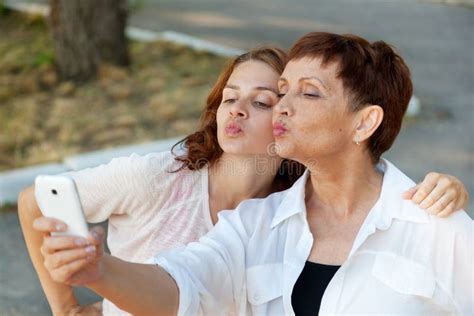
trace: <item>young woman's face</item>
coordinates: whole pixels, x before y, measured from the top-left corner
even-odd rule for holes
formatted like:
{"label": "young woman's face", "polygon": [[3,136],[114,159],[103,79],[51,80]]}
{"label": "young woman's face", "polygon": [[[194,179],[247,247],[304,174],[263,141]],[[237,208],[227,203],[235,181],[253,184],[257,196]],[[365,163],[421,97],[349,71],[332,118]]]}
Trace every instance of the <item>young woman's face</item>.
{"label": "young woman's face", "polygon": [[272,107],[278,102],[277,85],[279,74],[269,66],[263,62],[250,60],[238,65],[234,70],[227,83],[223,91],[223,96],[222,101],[217,111],[218,141],[224,153],[245,155],[266,154],[274,141],[272,130]]}

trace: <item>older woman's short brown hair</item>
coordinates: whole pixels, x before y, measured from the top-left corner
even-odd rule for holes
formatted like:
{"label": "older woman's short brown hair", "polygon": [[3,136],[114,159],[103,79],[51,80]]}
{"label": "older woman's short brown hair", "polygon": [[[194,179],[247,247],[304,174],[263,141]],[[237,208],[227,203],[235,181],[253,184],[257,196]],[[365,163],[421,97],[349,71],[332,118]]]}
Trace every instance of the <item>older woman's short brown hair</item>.
{"label": "older woman's short brown hair", "polygon": [[[181,168],[175,171],[185,169],[194,170],[198,170],[207,165],[212,164],[218,160],[223,152],[218,143],[217,134],[217,122],[216,118],[217,110],[221,103],[224,88],[234,69],[239,65],[250,60],[263,62],[275,70],[278,74],[282,73],[287,61],[287,54],[282,50],[275,47],[264,47],[255,49],[234,58],[225,68],[221,73],[211,90],[208,96],[205,109],[202,111],[200,129],[182,140],[173,146],[173,150],[178,146],[183,146],[186,150],[184,154],[175,158],[182,163]],[[296,162],[288,160],[284,160],[278,173],[275,178],[274,187],[277,190],[286,189],[292,185],[304,171],[304,167]]]}
{"label": "older woman's short brown hair", "polygon": [[400,56],[396,53],[392,47],[382,41],[371,43],[360,37],[353,35],[343,35],[321,32],[307,33],[295,43],[289,52],[289,60],[300,59],[304,57],[321,58],[324,66],[335,61],[339,64],[338,76],[342,81],[344,89],[350,97],[352,111],[357,111],[370,104],[382,106],[384,113],[384,117],[382,123],[369,140],[368,146],[374,161],[378,161],[381,155],[391,147],[401,128],[402,120],[412,94],[413,88],[408,67]]}

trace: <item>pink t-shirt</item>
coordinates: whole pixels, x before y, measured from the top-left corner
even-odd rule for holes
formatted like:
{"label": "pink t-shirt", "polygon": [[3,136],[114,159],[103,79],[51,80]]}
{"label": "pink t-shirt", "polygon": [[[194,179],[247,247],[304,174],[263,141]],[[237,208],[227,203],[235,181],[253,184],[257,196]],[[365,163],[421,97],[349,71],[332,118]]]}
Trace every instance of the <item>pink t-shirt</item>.
{"label": "pink t-shirt", "polygon": [[[208,168],[205,167],[198,171],[182,170],[174,173],[170,172],[179,168],[181,164],[175,160],[170,151],[142,156],[134,154],[128,157],[114,158],[109,164],[68,173],[75,181],[87,221],[94,224],[109,219],[107,243],[112,255],[127,261],[143,263],[160,251],[185,245],[190,242],[196,241],[213,227],[209,207],[208,180]],[[110,302],[104,299],[103,310],[104,315],[126,314]]]}

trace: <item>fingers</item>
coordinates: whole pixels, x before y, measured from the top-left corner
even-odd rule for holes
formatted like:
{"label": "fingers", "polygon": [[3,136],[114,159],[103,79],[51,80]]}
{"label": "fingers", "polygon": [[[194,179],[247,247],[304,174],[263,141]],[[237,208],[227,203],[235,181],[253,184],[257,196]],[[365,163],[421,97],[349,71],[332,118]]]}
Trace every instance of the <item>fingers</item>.
{"label": "fingers", "polygon": [[[57,282],[72,285],[80,285],[86,282],[90,282],[90,280],[97,276],[97,267],[103,254],[103,250],[104,230],[100,227],[95,227],[91,229],[87,238],[83,238],[75,236],[45,236],[41,249],[44,259],[44,265],[53,280]],[[37,223],[38,227],[46,231],[54,227],[57,223],[53,220],[46,218]]]}
{"label": "fingers", "polygon": [[414,186],[416,187],[411,188],[403,193],[402,196],[403,199],[407,200],[411,200],[417,191],[419,187],[419,185]]}
{"label": "fingers", "polygon": [[436,202],[440,200],[446,195],[449,201],[454,199],[455,197],[455,191],[451,189],[447,188],[446,184],[440,182],[432,191],[419,205],[422,209],[427,209],[434,205]]}
{"label": "fingers", "polygon": [[65,223],[57,219],[45,217],[40,217],[36,219],[35,219],[33,223],[33,228],[38,231],[46,233],[57,232],[62,232],[66,230],[67,226]]}
{"label": "fingers", "polygon": [[48,236],[44,238],[40,250],[44,257],[49,255],[66,253],[67,250],[75,250],[90,249],[86,246],[93,246],[94,250],[98,250],[102,251],[103,247],[104,232],[102,228],[92,228],[87,239],[81,237],[73,236]]}
{"label": "fingers", "polygon": [[432,205],[430,207],[426,208],[427,212],[431,213],[432,214],[438,214],[441,212],[448,211],[447,207],[452,204],[453,209],[455,205],[454,194],[445,193],[445,194]]}
{"label": "fingers", "polygon": [[417,191],[414,195],[412,199],[413,203],[419,204],[430,194],[437,185],[438,180],[440,175],[437,173],[428,173],[422,183],[418,184],[418,186],[419,186]]}
{"label": "fingers", "polygon": [[460,187],[456,188],[456,192],[462,192],[458,195],[460,195],[457,200],[457,202],[455,208],[457,210],[462,209],[466,209],[468,204],[469,199],[469,195],[466,189],[462,183],[459,183],[459,186]]}
{"label": "fingers", "polygon": [[62,269],[63,266],[66,266],[75,261],[83,259],[89,260],[94,258],[96,249],[96,247],[91,245],[86,247],[78,249],[66,250],[47,255],[45,257],[44,265],[47,269],[51,271],[57,269]]}
{"label": "fingers", "polygon": [[50,274],[52,278],[55,282],[68,284],[72,284],[74,283],[72,279],[74,275],[86,267],[89,263],[91,259],[83,258],[84,259],[79,259],[71,262],[67,264],[63,265],[59,268],[50,270]]}
{"label": "fingers", "polygon": [[454,199],[456,191],[452,188],[453,184],[453,181],[451,181],[450,176],[443,175],[436,173],[429,173],[421,184],[419,189],[417,193],[415,194],[413,199],[415,203],[419,204],[420,208],[427,209],[432,206],[446,194],[448,195],[450,199]]}
{"label": "fingers", "polygon": [[91,228],[89,232],[89,235],[87,239],[90,244],[95,245],[102,245],[104,240],[105,233],[102,227],[98,226],[94,226],[96,227]]}
{"label": "fingers", "polygon": [[452,202],[446,206],[443,211],[440,212],[436,215],[439,217],[445,217],[449,215],[455,211],[456,210],[454,201]]}
{"label": "fingers", "polygon": [[[458,210],[465,208],[464,204],[467,203],[467,193],[461,194],[461,196],[456,199],[456,193],[454,193],[454,195],[451,199],[449,203],[444,202],[442,206],[438,210],[434,210],[435,214],[439,217],[446,217]],[[447,201],[448,199],[444,200]]]}
{"label": "fingers", "polygon": [[[469,199],[469,193],[465,190],[463,195],[463,199],[460,201],[458,206],[462,209],[466,209],[468,207]],[[465,189],[464,186],[463,189]]]}
{"label": "fingers", "polygon": [[467,202],[468,195],[462,183],[456,178],[451,176],[432,172],[427,175],[422,183],[419,184],[419,188],[412,198],[412,201],[419,205],[421,208],[426,209],[429,213],[444,217],[459,209],[463,208]]}
{"label": "fingers", "polygon": [[89,243],[87,239],[79,237],[69,236],[55,236],[51,237],[45,237],[42,244],[41,249],[41,253],[44,255],[52,253],[56,251],[71,249],[84,247]]}

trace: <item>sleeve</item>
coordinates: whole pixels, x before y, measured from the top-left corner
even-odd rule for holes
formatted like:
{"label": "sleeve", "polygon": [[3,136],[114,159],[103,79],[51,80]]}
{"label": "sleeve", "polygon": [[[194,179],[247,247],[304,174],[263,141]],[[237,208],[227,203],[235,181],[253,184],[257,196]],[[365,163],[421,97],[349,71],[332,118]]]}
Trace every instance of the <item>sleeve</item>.
{"label": "sleeve", "polygon": [[474,223],[464,211],[453,213],[450,217],[443,219],[436,219],[438,228],[437,233],[437,248],[439,249],[436,261],[436,268],[438,276],[438,282],[450,296],[455,308],[460,315],[474,315]]}
{"label": "sleeve", "polygon": [[190,243],[186,247],[163,252],[153,258],[152,263],[159,265],[167,271],[174,279],[179,289],[179,306],[178,315],[228,315],[230,311],[235,311],[236,305],[240,300],[244,286],[245,270],[245,248],[248,238],[239,215],[239,211],[225,212],[219,212],[219,219],[214,228],[197,242]]}
{"label": "sleeve", "polygon": [[[153,187],[149,182],[150,164],[150,159],[149,155],[143,156],[133,154],[128,157],[113,158],[108,164],[104,164],[97,167],[84,169],[79,171],[70,172],[63,174],[74,178],[85,216],[87,221],[92,223],[96,223],[104,221],[112,215],[119,215],[128,213],[139,207],[143,207],[143,204],[150,200],[150,193]],[[164,159],[165,153],[155,154],[160,156],[159,162]],[[157,164],[154,171],[161,166]]]}
{"label": "sleeve", "polygon": [[453,299],[461,315],[474,315],[474,222],[470,220],[469,226],[465,230],[456,233],[454,237],[454,242],[453,255],[454,253],[452,276],[453,274],[452,293]]}

